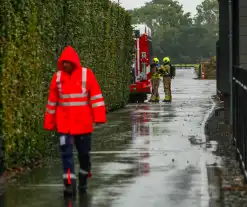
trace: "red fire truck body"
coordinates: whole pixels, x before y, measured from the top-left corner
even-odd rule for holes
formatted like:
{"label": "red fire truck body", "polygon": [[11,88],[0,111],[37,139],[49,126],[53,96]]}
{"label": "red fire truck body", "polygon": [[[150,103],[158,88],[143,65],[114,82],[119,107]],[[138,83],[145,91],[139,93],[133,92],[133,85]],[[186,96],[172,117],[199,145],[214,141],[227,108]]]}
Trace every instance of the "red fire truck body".
{"label": "red fire truck body", "polygon": [[130,102],[144,102],[147,98],[147,94],[151,93],[150,69],[151,60],[152,56],[152,47],[151,34],[151,30],[147,25],[143,24],[137,24],[133,26],[135,34],[135,60],[132,69],[132,83],[130,86]]}

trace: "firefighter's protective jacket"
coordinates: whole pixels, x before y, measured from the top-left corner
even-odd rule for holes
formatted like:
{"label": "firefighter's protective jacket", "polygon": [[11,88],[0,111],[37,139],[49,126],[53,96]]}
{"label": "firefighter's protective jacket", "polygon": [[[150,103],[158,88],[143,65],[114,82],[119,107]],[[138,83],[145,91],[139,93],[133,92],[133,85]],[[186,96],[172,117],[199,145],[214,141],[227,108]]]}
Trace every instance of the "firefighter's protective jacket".
{"label": "firefighter's protective jacket", "polygon": [[[58,71],[54,75],[51,82],[50,87],[48,102],[46,106],[46,110],[44,122],[44,128],[48,130],[52,130],[56,129],[59,133],[68,133],[73,135],[80,134],[91,133],[93,130],[93,123],[106,123],[106,110],[103,96],[101,90],[94,74],[90,69],[81,66],[79,57],[75,50],[72,47],[68,46],[63,51],[58,61]],[[76,66],[71,75],[63,71],[62,62],[66,60],[72,62]]]}
{"label": "firefighter's protective jacket", "polygon": [[[151,65],[151,78],[152,80],[156,79],[160,79],[160,74],[158,72],[158,68],[161,66],[158,64],[154,63],[152,64]],[[155,67],[155,71],[154,69]]]}
{"label": "firefighter's protective jacket", "polygon": [[170,65],[168,64],[164,65],[162,65],[158,70],[161,75],[164,76],[170,76]]}

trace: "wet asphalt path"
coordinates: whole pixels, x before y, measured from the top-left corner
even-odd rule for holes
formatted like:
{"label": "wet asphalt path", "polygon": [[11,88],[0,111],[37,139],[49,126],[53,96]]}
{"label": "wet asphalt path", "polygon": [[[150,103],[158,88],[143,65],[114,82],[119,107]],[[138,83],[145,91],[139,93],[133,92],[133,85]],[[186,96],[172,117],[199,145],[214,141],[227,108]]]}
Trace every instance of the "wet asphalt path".
{"label": "wet asphalt path", "polygon": [[[88,198],[78,199],[73,203],[68,202],[63,199],[61,179],[61,166],[59,158],[51,158],[48,162],[48,167],[36,169],[30,173],[21,177],[17,183],[9,185],[4,196],[5,207],[59,207],[63,206],[98,207],[133,207],[137,206],[148,207],[209,207],[217,207],[217,189],[214,172],[209,170],[207,166],[215,162],[215,158],[212,154],[212,146],[205,144],[203,126],[204,118],[212,107],[210,99],[211,95],[215,94],[215,81],[193,79],[193,73],[189,70],[177,70],[177,77],[172,81],[173,103],[148,104],[150,103],[129,105],[124,109],[109,114],[109,122],[105,125],[98,128],[94,134],[92,154],[93,170],[89,186]],[[162,87],[160,87],[161,96],[163,99]]]}

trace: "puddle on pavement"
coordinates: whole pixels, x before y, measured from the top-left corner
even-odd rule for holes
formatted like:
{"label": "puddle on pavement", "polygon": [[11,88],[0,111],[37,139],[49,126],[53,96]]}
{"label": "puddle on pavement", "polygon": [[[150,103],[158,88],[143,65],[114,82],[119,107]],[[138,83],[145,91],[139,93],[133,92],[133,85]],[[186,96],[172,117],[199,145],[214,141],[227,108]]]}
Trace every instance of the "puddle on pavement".
{"label": "puddle on pavement", "polygon": [[[114,112],[108,115],[109,122],[104,126],[97,127],[93,137],[92,155],[93,171],[93,176],[89,184],[89,197],[78,197],[75,201],[62,199],[61,168],[59,158],[51,158],[48,167],[34,170],[27,175],[23,175],[16,184],[8,185],[5,196],[5,207],[43,207],[47,206],[54,207],[68,206],[93,207],[131,207],[140,206],[145,207],[162,206],[171,207],[220,207],[220,196],[219,192],[220,181],[219,166],[220,161],[213,154],[217,149],[217,142],[204,142],[200,138],[201,123],[208,109],[208,99],[214,91],[215,86],[213,81],[195,81],[188,75],[188,71],[181,70],[174,82],[179,93],[174,92],[174,104],[139,104],[128,105],[125,109]],[[179,79],[180,72],[185,79]],[[162,97],[164,95],[160,88]],[[189,96],[185,94],[194,94]]]}

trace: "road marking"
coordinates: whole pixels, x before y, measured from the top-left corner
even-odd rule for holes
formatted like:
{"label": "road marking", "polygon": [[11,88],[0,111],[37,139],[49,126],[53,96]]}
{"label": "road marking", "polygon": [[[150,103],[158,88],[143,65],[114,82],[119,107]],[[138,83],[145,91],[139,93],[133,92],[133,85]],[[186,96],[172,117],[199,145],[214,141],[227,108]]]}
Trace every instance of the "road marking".
{"label": "road marking", "polygon": [[[155,149],[141,150],[137,150],[139,151],[132,149],[134,150],[124,151],[92,151],[91,154],[134,154],[138,153],[153,152],[179,152],[183,151],[181,152],[186,152],[187,150],[183,149],[172,149],[168,148],[170,149]],[[189,148],[188,148],[188,151],[191,151]]]}
{"label": "road marking", "polygon": [[42,184],[32,184],[23,186],[18,189],[23,189],[23,190],[27,189],[36,188],[48,188],[46,187],[53,188],[62,188],[65,186],[62,184],[53,184],[46,183]]}

